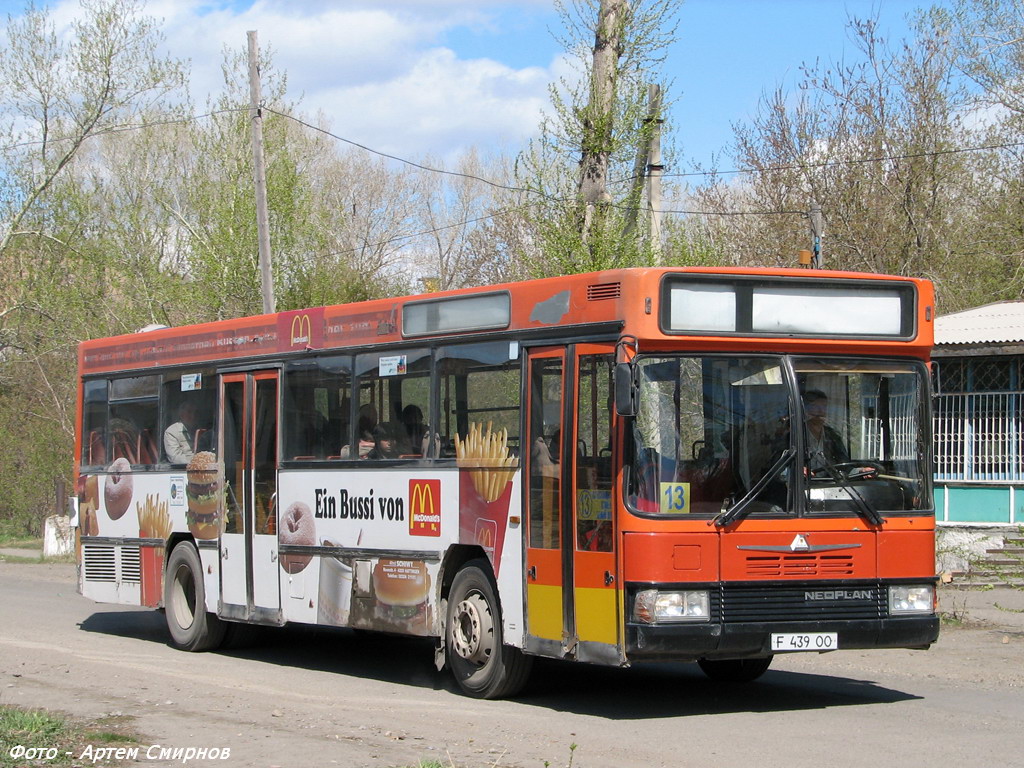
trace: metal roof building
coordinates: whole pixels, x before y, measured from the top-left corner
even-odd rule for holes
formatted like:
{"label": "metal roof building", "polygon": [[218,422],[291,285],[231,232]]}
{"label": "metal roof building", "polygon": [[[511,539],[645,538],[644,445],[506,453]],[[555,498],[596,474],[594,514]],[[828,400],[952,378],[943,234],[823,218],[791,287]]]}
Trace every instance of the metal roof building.
{"label": "metal roof building", "polygon": [[1024,381],[1024,301],[1014,300],[994,303],[935,318],[935,370],[934,421],[935,447],[935,495],[938,521],[947,524],[1009,526],[1024,524]]}
{"label": "metal roof building", "polygon": [[993,349],[1005,345],[1018,345],[1024,343],[1024,301],[1013,300],[994,303],[935,318],[935,332],[936,354],[956,354],[957,350],[941,349],[953,345],[981,345],[987,348],[984,352],[991,354],[1008,353],[1012,350]]}

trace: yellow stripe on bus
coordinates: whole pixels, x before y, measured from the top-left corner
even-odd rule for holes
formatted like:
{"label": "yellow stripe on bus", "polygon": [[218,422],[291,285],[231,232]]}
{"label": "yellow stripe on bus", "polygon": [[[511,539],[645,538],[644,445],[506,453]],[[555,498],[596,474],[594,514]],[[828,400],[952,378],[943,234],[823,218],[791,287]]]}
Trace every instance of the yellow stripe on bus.
{"label": "yellow stripe on bus", "polygon": [[575,588],[575,611],[577,636],[580,641],[589,641],[605,643],[613,646],[617,644],[617,613],[616,590],[607,588]]}
{"label": "yellow stripe on bus", "polygon": [[562,588],[558,586],[527,584],[527,601],[528,631],[530,635],[541,638],[562,641]]}

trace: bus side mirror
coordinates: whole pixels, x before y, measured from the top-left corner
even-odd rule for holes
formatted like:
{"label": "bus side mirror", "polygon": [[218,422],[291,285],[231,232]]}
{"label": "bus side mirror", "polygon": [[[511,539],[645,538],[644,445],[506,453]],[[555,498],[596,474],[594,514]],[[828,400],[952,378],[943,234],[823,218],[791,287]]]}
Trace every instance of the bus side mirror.
{"label": "bus side mirror", "polygon": [[633,378],[633,366],[629,363],[619,363],[615,365],[614,378],[615,403],[616,411],[620,416],[636,416],[636,389]]}

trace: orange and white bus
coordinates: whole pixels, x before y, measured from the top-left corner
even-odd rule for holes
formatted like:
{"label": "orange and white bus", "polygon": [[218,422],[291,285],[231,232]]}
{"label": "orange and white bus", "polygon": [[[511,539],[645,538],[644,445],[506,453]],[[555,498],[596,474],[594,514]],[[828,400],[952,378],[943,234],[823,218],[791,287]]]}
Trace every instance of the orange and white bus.
{"label": "orange and white bus", "polygon": [[449,667],[464,692],[479,697],[508,696],[520,689],[536,655],[623,667],[637,661],[695,661],[714,679],[750,680],[765,672],[775,653],[894,647],[927,648],[937,637],[927,362],[933,338],[933,290],[927,280],[795,269],[624,269],[274,314],[86,341],[80,347],[77,522],[81,594],[97,601],[163,607],[173,645],[191,651],[216,648],[238,623],[331,625],[436,638],[436,663]]}

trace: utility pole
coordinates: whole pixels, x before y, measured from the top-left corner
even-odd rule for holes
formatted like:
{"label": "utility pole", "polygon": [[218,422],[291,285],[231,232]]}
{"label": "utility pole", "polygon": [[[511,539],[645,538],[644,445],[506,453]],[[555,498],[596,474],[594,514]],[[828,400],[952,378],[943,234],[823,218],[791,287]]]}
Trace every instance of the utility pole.
{"label": "utility pole", "polygon": [[261,103],[262,99],[258,63],[258,47],[257,30],[247,31],[250,99],[250,114],[252,129],[252,143],[253,149],[259,260],[261,277],[263,308],[264,313],[268,314],[276,312],[271,259],[266,187],[265,163],[264,159]]}
{"label": "utility pole", "polygon": [[614,100],[617,78],[622,18],[627,11],[627,0],[600,0],[594,47],[589,100],[583,114],[582,154],[578,192],[584,207],[584,216],[581,228],[581,240],[588,244],[591,230],[603,207],[611,202],[611,196],[606,188],[612,130]]}
{"label": "utility pole", "polygon": [[823,269],[822,243],[823,223],[821,208],[819,203],[812,201],[809,216],[812,233],[812,256],[811,269]]}
{"label": "utility pole", "polygon": [[661,232],[662,228],[662,194],[661,179],[664,168],[661,153],[661,129],[663,122],[661,114],[661,103],[662,95],[660,86],[653,84],[648,87],[650,134],[647,169],[648,182],[649,232],[649,242],[658,265],[663,263]]}

